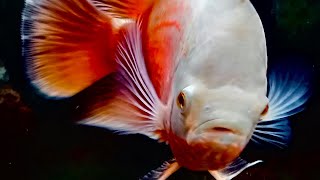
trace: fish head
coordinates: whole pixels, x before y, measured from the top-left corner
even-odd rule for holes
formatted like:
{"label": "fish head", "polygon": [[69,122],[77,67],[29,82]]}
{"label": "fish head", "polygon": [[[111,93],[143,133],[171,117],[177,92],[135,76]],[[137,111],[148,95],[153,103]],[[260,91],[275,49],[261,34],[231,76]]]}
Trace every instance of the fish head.
{"label": "fish head", "polygon": [[171,131],[169,143],[177,161],[180,165],[193,170],[216,170],[224,167],[230,163],[239,156],[249,141],[252,135],[254,129],[259,120],[266,110],[268,102],[267,97],[258,95],[250,92],[246,92],[233,86],[227,86],[216,89],[209,89],[199,84],[188,86],[176,94],[176,101],[173,105],[171,116]]}

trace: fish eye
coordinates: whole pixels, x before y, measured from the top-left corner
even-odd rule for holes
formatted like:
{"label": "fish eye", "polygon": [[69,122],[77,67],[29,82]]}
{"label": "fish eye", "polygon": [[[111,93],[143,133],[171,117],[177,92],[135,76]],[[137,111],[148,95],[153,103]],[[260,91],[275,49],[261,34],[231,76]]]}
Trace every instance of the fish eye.
{"label": "fish eye", "polygon": [[269,108],[268,104],[263,111],[262,110],[261,116],[265,116],[267,113],[269,109]]}
{"label": "fish eye", "polygon": [[177,97],[177,101],[176,99],[177,105],[178,107],[183,110],[185,108],[186,104],[186,96],[184,92],[180,92],[178,96]]}
{"label": "fish eye", "polygon": [[179,109],[180,108],[183,112],[181,113],[186,113],[190,107],[190,103],[191,103],[194,91],[194,87],[195,86],[191,85],[189,86],[188,86],[181,90],[177,97],[176,102],[176,103]]}

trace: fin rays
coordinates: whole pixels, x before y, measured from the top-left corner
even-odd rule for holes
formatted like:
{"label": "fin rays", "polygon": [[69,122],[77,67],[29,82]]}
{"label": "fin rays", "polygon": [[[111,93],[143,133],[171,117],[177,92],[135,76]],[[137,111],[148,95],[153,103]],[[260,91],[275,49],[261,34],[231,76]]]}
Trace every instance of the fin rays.
{"label": "fin rays", "polygon": [[221,170],[211,171],[208,172],[217,180],[230,180],[237,176],[238,175],[243,171],[248,168],[253,166],[263,161],[260,160],[250,163],[244,160],[239,157],[240,158],[238,158],[225,168]]}
{"label": "fin rays", "polygon": [[65,0],[61,1],[45,0],[27,0],[22,16],[21,38],[23,45],[22,51],[25,61],[27,74],[31,81],[32,85],[45,95],[52,98],[66,98],[74,95],[115,70],[114,53],[116,45],[117,37],[111,23],[111,18],[107,16],[98,10],[87,0]]}
{"label": "fin rays", "polygon": [[138,19],[140,15],[144,12],[150,7],[151,7],[154,1],[154,0],[105,0],[91,0],[92,3],[99,9],[110,14],[114,17],[119,18],[127,18]]}
{"label": "fin rays", "polygon": [[[274,69],[270,72],[268,76],[269,86],[268,99],[269,97],[269,110],[265,117],[257,124],[256,129],[252,137],[252,141],[259,144],[264,143],[271,144],[281,148],[286,147],[288,142],[290,139],[291,130],[289,122],[288,117],[296,114],[304,110],[306,101],[307,102],[311,95],[310,81],[309,74],[304,72],[304,70],[301,74],[301,67],[303,66],[298,66],[299,69],[293,68],[293,66],[289,67],[280,66],[280,67]],[[286,73],[281,73],[281,68],[288,69]]]}
{"label": "fin rays", "polygon": [[[145,65],[136,61],[140,61],[144,59],[142,54],[140,34],[138,34],[140,32],[135,32],[136,34],[129,34],[130,37],[134,37],[131,40],[125,37],[125,41],[128,46],[129,55],[125,49],[123,45],[120,45],[119,51],[123,61],[122,61],[117,58],[117,63],[123,68],[120,71],[122,75],[126,79],[129,84],[124,83],[126,87],[148,108],[153,112],[149,114],[155,116],[156,116],[157,112],[152,106],[154,104],[160,104],[159,100],[156,100],[157,96],[155,92],[152,87],[150,80],[146,71]],[[129,33],[134,33],[130,31],[129,31]],[[130,59],[131,61],[127,60]]]}
{"label": "fin rays", "polygon": [[159,99],[149,78],[145,65],[142,49],[140,29],[139,23],[132,23],[127,26],[122,40],[118,46],[118,53],[116,57],[116,61],[119,66],[115,78],[118,87],[109,92],[104,92],[110,94],[109,99],[104,100],[99,97],[86,115],[87,117],[80,123],[96,126],[105,127],[114,130],[123,134],[138,133],[146,135],[152,138],[158,138],[155,132],[162,129],[162,117],[165,110],[165,107]]}
{"label": "fin rays", "polygon": [[176,159],[172,159],[172,160],[164,162],[160,167],[154,170],[153,170],[141,178],[139,179],[142,180],[164,180],[166,179],[179,169],[180,167],[176,161],[174,160]]}

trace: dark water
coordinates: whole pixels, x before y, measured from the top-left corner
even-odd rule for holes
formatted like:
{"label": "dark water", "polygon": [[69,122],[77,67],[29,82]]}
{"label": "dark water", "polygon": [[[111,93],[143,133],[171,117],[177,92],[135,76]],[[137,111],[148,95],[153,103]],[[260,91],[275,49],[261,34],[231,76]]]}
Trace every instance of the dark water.
{"label": "dark water", "polygon": [[[0,167],[0,179],[36,179],[47,180],[137,179],[149,171],[158,167],[164,161],[172,157],[169,149],[166,145],[158,143],[143,136],[136,135],[124,136],[115,135],[104,129],[74,125],[71,120],[72,99],[57,102],[45,100],[35,94],[28,85],[23,75],[23,67],[21,55],[20,30],[20,18],[23,5],[23,0],[0,0],[1,23],[0,28],[1,41],[0,66],[4,65],[8,69],[9,82],[0,81],[0,123],[1,144]],[[263,158],[266,162],[243,173],[235,179],[320,179],[318,175],[320,156],[319,126],[320,98],[319,80],[320,70],[320,2],[310,0],[306,1],[300,0],[293,1],[289,0],[252,0],[262,20],[266,32],[269,60],[270,64],[277,63],[283,59],[297,59],[313,66],[314,92],[305,111],[292,117],[293,139],[288,149],[283,150],[248,148],[243,155],[252,160]],[[214,179],[204,172],[192,172],[182,169],[173,175],[170,179]],[[18,94],[10,90],[12,87]]]}

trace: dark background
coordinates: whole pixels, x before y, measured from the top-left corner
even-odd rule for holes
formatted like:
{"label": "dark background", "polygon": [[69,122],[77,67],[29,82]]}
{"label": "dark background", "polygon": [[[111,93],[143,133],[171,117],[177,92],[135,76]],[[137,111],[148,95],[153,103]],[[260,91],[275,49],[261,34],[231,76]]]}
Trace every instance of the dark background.
{"label": "dark background", "polygon": [[[8,180],[23,179],[77,180],[98,179],[137,179],[151,170],[156,168],[172,157],[169,149],[166,145],[160,144],[143,136],[118,136],[104,129],[74,125],[70,120],[72,116],[72,99],[61,101],[49,101],[37,96],[24,79],[20,37],[21,12],[23,7],[23,0],[0,0],[0,40],[1,44],[0,53],[0,66],[5,66],[9,80],[0,80],[0,164],[0,179]],[[313,0],[252,0],[262,20],[266,33],[269,61],[271,65],[285,59],[297,59],[311,65],[313,69],[313,94],[305,111],[292,117],[293,138],[288,148],[284,150],[270,149],[258,149],[250,145],[243,155],[249,159],[263,158],[265,162],[246,171],[235,179],[320,179],[318,174],[320,157],[319,125],[320,99],[319,93],[320,57],[320,25],[320,2]],[[214,179],[205,172],[193,172],[182,169],[173,175],[170,179]],[[285,61],[289,65],[291,61]]]}

